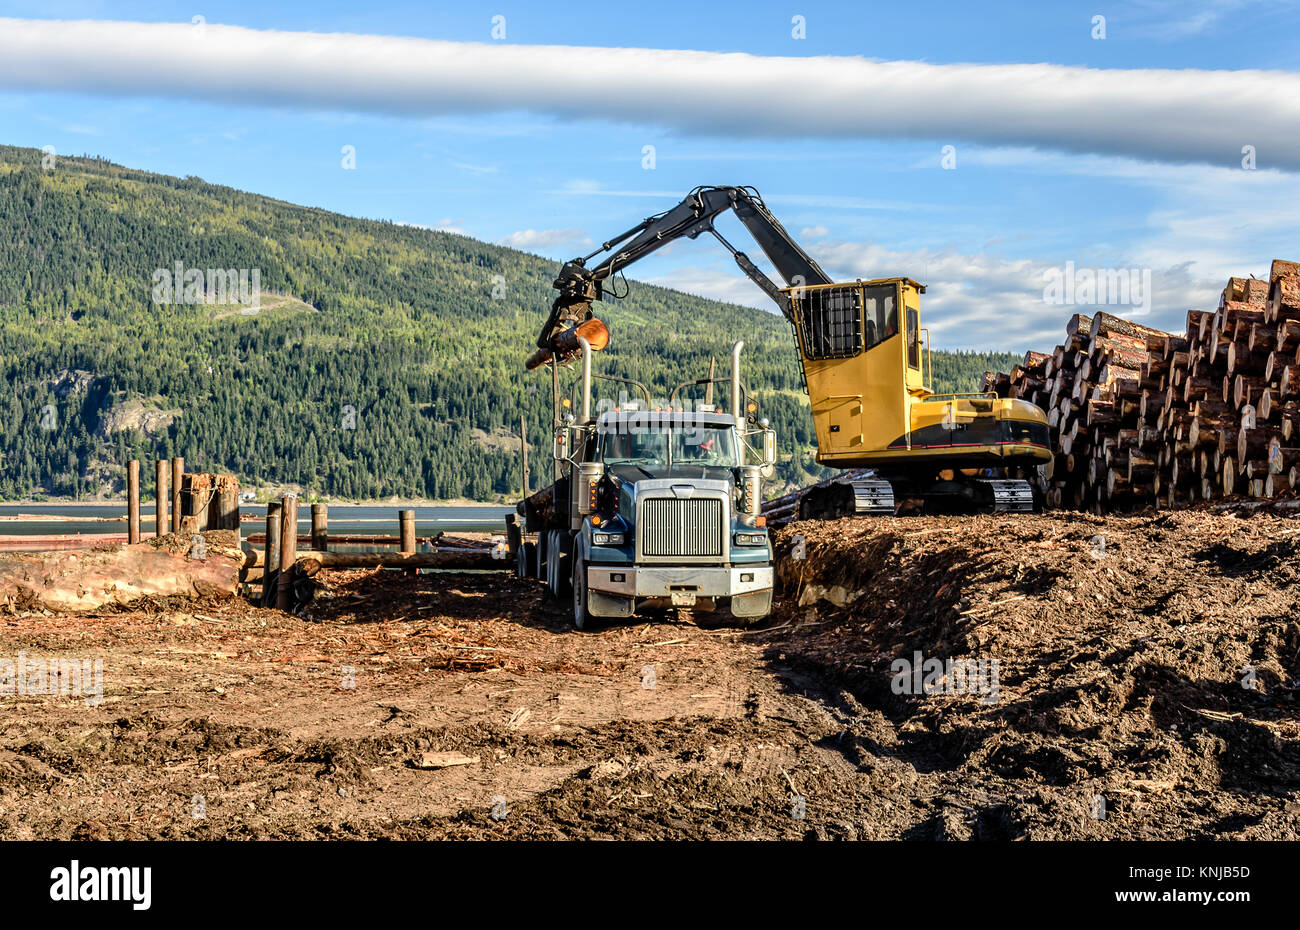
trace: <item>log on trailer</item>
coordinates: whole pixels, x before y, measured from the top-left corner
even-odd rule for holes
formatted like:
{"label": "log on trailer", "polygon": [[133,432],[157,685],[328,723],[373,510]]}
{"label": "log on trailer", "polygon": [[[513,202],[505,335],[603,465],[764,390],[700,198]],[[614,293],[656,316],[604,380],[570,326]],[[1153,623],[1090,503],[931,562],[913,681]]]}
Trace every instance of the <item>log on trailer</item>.
{"label": "log on trailer", "polygon": [[75,551],[12,553],[0,554],[0,603],[12,610],[48,610],[58,612],[79,612],[99,609],[107,605],[126,605],[143,597],[195,597],[234,596],[237,591],[243,558],[235,532],[214,531],[199,535],[198,539],[171,534],[138,543]]}

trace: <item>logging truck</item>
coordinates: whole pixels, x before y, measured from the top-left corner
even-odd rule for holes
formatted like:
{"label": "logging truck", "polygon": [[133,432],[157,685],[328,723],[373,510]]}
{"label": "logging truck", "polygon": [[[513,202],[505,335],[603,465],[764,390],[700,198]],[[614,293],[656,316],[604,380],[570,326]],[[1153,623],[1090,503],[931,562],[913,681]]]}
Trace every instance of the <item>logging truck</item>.
{"label": "logging truck", "polygon": [[[730,408],[722,411],[712,403],[715,381],[711,376],[679,385],[665,404],[652,404],[649,390],[639,382],[592,373],[592,346],[581,336],[576,339],[582,365],[576,384],[562,397],[555,365],[553,457],[556,479],[550,486],[523,498],[507,527],[519,577],[543,580],[554,598],[572,597],[574,627],[585,630],[594,618],[626,618],[644,609],[660,607],[704,611],[729,610],[731,616],[750,621],[769,615],[773,592],[772,546],[762,513],[762,478],[771,476],[776,458],[775,433],[746,397],[739,367],[743,342],[735,343],[726,387]],[[622,391],[617,403],[605,399],[593,413],[592,381],[616,383]],[[692,401],[681,392],[703,388],[705,398]]]}

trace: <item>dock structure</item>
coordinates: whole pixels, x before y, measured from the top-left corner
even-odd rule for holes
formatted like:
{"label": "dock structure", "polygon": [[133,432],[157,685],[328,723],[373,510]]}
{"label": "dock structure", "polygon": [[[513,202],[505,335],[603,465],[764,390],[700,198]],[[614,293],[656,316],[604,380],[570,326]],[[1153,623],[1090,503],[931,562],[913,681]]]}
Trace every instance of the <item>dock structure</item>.
{"label": "dock structure", "polygon": [[[241,534],[240,489],[237,477],[209,472],[185,472],[183,456],[156,460],[154,538],[179,553],[191,540],[217,531],[233,531],[236,544],[242,549],[239,578],[241,591],[262,606],[294,611],[309,597],[314,585],[309,579],[325,568],[393,568],[414,576],[421,569],[470,570],[505,569],[503,557],[491,541],[442,533],[417,537],[415,509],[398,509],[395,530],[385,534],[329,533],[329,506],[324,503],[311,503],[310,533],[298,533],[299,498],[288,494],[268,503],[263,532]],[[124,533],[84,533],[49,535],[0,535],[0,552],[57,552],[63,550],[98,550],[142,543],[140,461],[133,459],[126,463],[126,516],[112,519],[128,523]],[[371,551],[339,551],[337,547],[365,547]]]}

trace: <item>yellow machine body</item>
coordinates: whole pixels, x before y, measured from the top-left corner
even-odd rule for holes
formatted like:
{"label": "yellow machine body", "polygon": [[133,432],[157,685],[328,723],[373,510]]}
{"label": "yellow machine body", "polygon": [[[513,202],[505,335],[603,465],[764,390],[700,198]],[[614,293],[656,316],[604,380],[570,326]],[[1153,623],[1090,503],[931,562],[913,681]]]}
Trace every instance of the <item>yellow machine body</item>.
{"label": "yellow machine body", "polygon": [[986,394],[935,394],[931,389],[928,332],[921,327],[920,304],[921,285],[909,278],[891,278],[787,289],[818,443],[818,463],[839,468],[932,466],[936,469],[997,468],[1014,465],[1035,466],[1051,459],[1047,418],[1043,411],[1029,402]]}

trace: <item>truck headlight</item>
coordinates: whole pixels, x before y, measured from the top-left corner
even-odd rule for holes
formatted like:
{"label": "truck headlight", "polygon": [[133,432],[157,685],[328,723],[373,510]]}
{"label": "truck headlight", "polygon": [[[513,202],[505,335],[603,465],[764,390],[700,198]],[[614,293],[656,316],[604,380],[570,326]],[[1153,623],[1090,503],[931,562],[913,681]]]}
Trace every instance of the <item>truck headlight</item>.
{"label": "truck headlight", "polygon": [[626,544],[626,536],[622,533],[617,533],[595,532],[592,537],[593,544],[599,546],[605,546],[620,547]]}
{"label": "truck headlight", "polygon": [[733,538],[735,546],[765,546],[767,543],[767,535],[764,533],[736,533]]}

